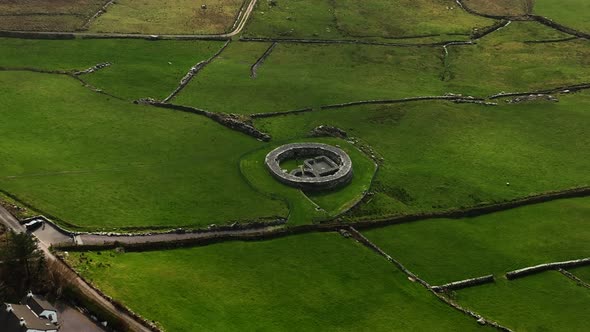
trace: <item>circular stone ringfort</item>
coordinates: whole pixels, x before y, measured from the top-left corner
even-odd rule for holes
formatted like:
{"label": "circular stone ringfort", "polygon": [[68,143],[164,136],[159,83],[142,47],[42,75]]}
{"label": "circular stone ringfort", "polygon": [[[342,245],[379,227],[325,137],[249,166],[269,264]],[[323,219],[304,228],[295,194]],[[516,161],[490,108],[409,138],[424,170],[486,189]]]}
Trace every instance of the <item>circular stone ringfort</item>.
{"label": "circular stone ringfort", "polygon": [[[319,143],[293,143],[278,147],[266,155],[265,164],[273,176],[282,183],[305,190],[312,191],[329,190],[348,183],[351,179],[353,174],[352,162],[349,156],[341,149],[330,145]],[[281,162],[293,159],[304,159],[303,165],[300,165],[289,172],[281,167]]]}

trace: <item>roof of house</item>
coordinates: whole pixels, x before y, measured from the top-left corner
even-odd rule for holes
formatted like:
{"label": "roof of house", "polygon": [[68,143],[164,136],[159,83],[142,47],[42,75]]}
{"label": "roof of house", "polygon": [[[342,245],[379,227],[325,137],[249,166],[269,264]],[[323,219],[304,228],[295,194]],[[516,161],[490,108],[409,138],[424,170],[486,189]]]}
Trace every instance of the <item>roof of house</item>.
{"label": "roof of house", "polygon": [[[3,331],[10,332],[22,332],[31,329],[41,331],[55,331],[59,328],[54,324],[45,319],[39,318],[30,308],[25,305],[13,304],[4,303],[0,309],[0,324],[3,328]],[[25,322],[21,325],[21,318]]]}
{"label": "roof of house", "polygon": [[40,315],[43,311],[47,310],[52,311],[57,311],[55,307],[42,297],[37,295],[33,295],[30,291],[29,294],[22,299],[20,303],[24,305],[28,305],[37,315]]}

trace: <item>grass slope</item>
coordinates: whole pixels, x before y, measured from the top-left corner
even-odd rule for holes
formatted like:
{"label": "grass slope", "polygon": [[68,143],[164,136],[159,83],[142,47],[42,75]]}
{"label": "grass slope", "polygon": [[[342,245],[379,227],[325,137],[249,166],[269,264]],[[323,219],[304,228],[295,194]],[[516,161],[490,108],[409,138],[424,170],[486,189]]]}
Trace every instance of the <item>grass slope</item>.
{"label": "grass slope", "polygon": [[567,270],[572,273],[585,282],[590,284],[590,267],[586,266],[584,267],[580,267],[572,269]]}
{"label": "grass slope", "polygon": [[250,68],[270,45],[263,43],[253,43],[235,42],[225,50],[223,54],[196,76],[194,80],[173,101],[174,103],[192,105],[214,111],[245,114],[288,110],[358,100],[406,97],[427,94],[444,94],[438,75],[443,65],[439,57],[442,50],[434,48],[396,48],[373,46],[342,45],[318,46],[295,44],[279,44],[258,70],[257,79],[250,78]]}
{"label": "grass slope", "polygon": [[590,33],[590,2],[583,0],[535,0],[534,13],[540,15],[547,17],[558,23],[586,33]]}
{"label": "grass slope", "polygon": [[457,292],[457,298],[459,303],[471,309],[516,331],[588,331],[587,318],[590,313],[590,290],[579,286],[556,271],[551,271],[513,281],[499,280],[494,284],[485,285],[466,289]]}
{"label": "grass slope", "polygon": [[261,143],[247,136],[230,130],[202,117],[184,113],[145,107],[110,99],[81,87],[79,82],[64,76],[18,72],[1,72],[0,77],[2,107],[0,127],[3,137],[0,143],[0,188],[13,194],[42,211],[86,229],[147,227],[202,226],[234,220],[245,220],[261,217],[287,214],[281,202],[266,199],[251,189],[241,177],[239,170],[239,156],[248,151],[260,147]]}
{"label": "grass slope", "polygon": [[207,9],[200,8],[203,3],[187,0],[174,0],[154,1],[132,0],[119,0],[107,10],[108,11],[93,22],[90,27],[91,32],[98,32],[136,33],[149,34],[220,34],[227,31],[232,26],[244,0],[210,0],[206,2]]}
{"label": "grass slope", "polygon": [[371,189],[375,194],[349,217],[354,218],[379,218],[384,216],[471,206],[478,204],[502,201],[541,192],[590,184],[587,168],[590,152],[590,141],[585,133],[590,122],[590,94],[582,93],[565,97],[558,103],[531,103],[490,107],[442,102],[418,102],[401,104],[351,107],[257,120],[255,124],[278,140],[294,139],[305,136],[311,129],[323,124],[341,128],[371,147],[384,159]]}
{"label": "grass slope", "polygon": [[493,24],[493,20],[471,15],[457,7],[454,1],[448,0],[433,1],[425,0],[414,1],[400,0],[394,2],[383,0],[370,0],[361,2],[348,0],[340,1],[324,0],[318,1],[302,0],[276,1],[276,3],[259,1],[245,32],[245,36],[252,37],[303,38],[318,39],[366,39],[401,42],[406,38],[411,38],[413,42],[429,42],[437,40],[466,40],[473,28],[484,27]]}
{"label": "grass slope", "polygon": [[487,15],[502,16],[518,16],[530,14],[532,10],[534,0],[497,0],[493,1],[483,0],[463,0],[464,5],[468,8],[474,10],[475,12]]}
{"label": "grass slope", "polygon": [[173,91],[190,68],[200,61],[209,58],[222,46],[223,42],[209,41],[155,41],[112,39],[108,40],[29,40],[2,38],[0,42],[0,68],[29,67],[47,70],[83,70],[99,63],[110,62],[111,66],[80,78],[105,91],[120,97],[132,100],[147,97],[162,99]]}
{"label": "grass slope", "polygon": [[514,209],[473,218],[455,219],[436,219],[387,227],[365,232],[366,236],[388,253],[402,262],[412,271],[434,284],[441,284],[453,281],[490,274],[500,275],[511,270],[544,263],[582,258],[590,256],[590,250],[585,241],[590,235],[589,221],[587,217],[590,212],[590,198],[573,199],[561,200]]}
{"label": "grass slope", "polygon": [[132,309],[151,320],[156,320],[168,331],[242,331],[246,330],[269,331],[352,331],[364,330],[379,331],[405,330],[473,331],[482,329],[473,320],[444,305],[419,285],[411,282],[384,259],[354,241],[342,238],[336,234],[321,233],[289,237],[261,242],[229,242],[197,248],[150,252],[117,254],[113,252],[70,254],[70,259],[81,273],[108,294],[120,300]]}

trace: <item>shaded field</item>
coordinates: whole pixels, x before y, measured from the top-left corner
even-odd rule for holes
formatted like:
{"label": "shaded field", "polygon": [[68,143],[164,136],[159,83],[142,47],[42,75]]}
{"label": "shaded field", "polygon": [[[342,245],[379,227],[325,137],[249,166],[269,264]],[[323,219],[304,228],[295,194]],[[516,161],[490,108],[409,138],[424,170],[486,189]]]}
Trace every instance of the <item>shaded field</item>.
{"label": "shaded field", "polygon": [[0,188],[13,194],[41,211],[84,229],[121,229],[189,226],[198,227],[235,220],[247,221],[261,217],[286,215],[287,211],[281,202],[270,200],[252,190],[240,176],[239,159],[243,153],[260,147],[262,143],[242,134],[230,130],[200,116],[136,105],[99,95],[81,87],[79,82],[64,76],[18,72],[0,72],[0,99],[5,102],[0,110],[2,139],[0,143]]}
{"label": "shaded field", "polygon": [[302,38],[319,39],[367,39],[382,40],[393,39],[397,42],[404,42],[403,38],[411,38],[425,42],[437,40],[453,39],[466,40],[475,28],[482,28],[494,24],[492,20],[469,14],[461,9],[451,0],[432,1],[424,0],[414,1],[406,0],[396,1],[395,5],[386,0],[372,0],[360,2],[347,0],[341,1],[324,0],[318,1],[300,0],[278,1],[274,4],[266,1],[259,1],[245,32],[248,37]]}
{"label": "shaded field", "polygon": [[93,22],[90,27],[91,32],[107,32],[149,34],[219,34],[229,31],[242,5],[245,0],[210,0],[206,2],[206,9],[201,8],[202,3],[189,0],[144,1],[140,0],[119,0],[107,10],[108,11]]}
{"label": "shaded field", "polygon": [[224,43],[213,41],[155,41],[112,39],[108,40],[27,40],[4,38],[0,40],[0,67],[28,67],[47,70],[83,70],[99,63],[110,62],[111,66],[88,75],[81,76],[85,81],[107,92],[126,99],[135,99],[147,97],[162,99],[175,89],[181,79],[195,64],[212,56]]}
{"label": "shaded field", "polygon": [[567,0],[563,1],[553,0],[535,0],[534,13],[540,15],[547,17],[558,23],[583,32],[590,33],[590,2],[582,0]]}
{"label": "shaded field", "polygon": [[330,233],[297,236],[261,242],[231,242],[189,249],[119,254],[112,252],[88,253],[71,253],[69,259],[81,273],[108,294],[118,299],[135,311],[151,320],[156,320],[168,331],[191,331],[296,330],[349,331],[370,329],[374,331],[408,330],[465,331],[484,330],[475,321],[443,304],[419,285],[411,282],[399,271],[382,258],[356,242]]}
{"label": "shaded field", "polygon": [[286,202],[290,209],[288,221],[290,225],[306,224],[324,221],[344,212],[360,201],[364,193],[369,190],[370,185],[376,170],[375,164],[367,156],[345,141],[332,138],[301,138],[297,142],[306,141],[321,142],[338,146],[348,153],[353,163],[353,177],[350,183],[345,186],[336,190],[325,192],[305,193],[300,190],[284,185],[271,176],[264,163],[266,154],[276,147],[291,142],[278,142],[255,151],[243,157],[240,163],[241,172],[250,185],[262,193],[274,199],[278,199]]}
{"label": "shaded field", "polygon": [[590,250],[585,241],[590,235],[588,216],[590,212],[590,198],[577,198],[561,200],[518,208],[473,218],[453,219],[436,219],[372,230],[365,232],[366,236],[385,251],[405,264],[407,268],[434,284],[438,284],[491,274],[495,274],[499,280],[503,273],[520,268],[551,262],[582,258],[590,256]]}
{"label": "shaded field", "polygon": [[21,0],[17,1],[11,0],[0,2],[0,30],[23,30],[56,31],[72,31],[81,28],[87,20],[97,12],[107,0]]}
{"label": "shaded field", "polygon": [[371,189],[373,193],[361,206],[347,216],[351,219],[370,219],[402,214],[465,207],[504,201],[542,192],[563,189],[590,184],[587,170],[590,141],[585,133],[590,122],[590,96],[587,92],[563,97],[559,103],[538,102],[490,107],[434,101],[387,105],[358,106],[256,120],[255,125],[278,140],[285,140],[305,137],[310,130],[320,125],[332,125],[347,131],[349,135],[370,146],[384,159]]}
{"label": "shaded field", "polygon": [[587,331],[588,327],[586,319],[590,313],[590,290],[579,286],[556,271],[550,271],[540,274],[531,276],[513,281],[499,280],[495,283],[466,289],[458,291],[456,297],[459,303],[505,325],[517,331]]}

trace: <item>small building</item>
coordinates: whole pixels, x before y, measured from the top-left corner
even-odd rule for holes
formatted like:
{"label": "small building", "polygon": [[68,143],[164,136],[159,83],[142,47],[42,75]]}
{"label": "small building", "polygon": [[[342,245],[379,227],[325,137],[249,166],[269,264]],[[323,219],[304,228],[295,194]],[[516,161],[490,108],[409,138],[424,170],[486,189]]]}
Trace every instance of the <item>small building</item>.
{"label": "small building", "polygon": [[46,319],[55,324],[59,323],[58,322],[58,314],[57,309],[41,296],[35,295],[30,292],[21,300],[20,304],[28,306],[38,317]]}
{"label": "small building", "polygon": [[47,319],[39,317],[33,310],[26,305],[12,304],[4,303],[0,308],[0,326],[3,332],[58,332],[59,327]]}

